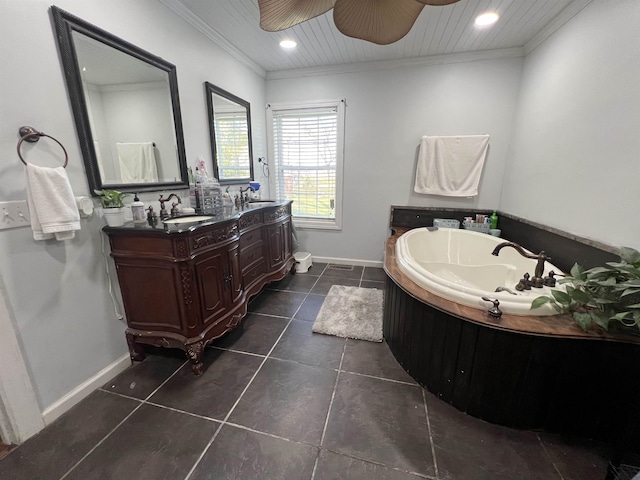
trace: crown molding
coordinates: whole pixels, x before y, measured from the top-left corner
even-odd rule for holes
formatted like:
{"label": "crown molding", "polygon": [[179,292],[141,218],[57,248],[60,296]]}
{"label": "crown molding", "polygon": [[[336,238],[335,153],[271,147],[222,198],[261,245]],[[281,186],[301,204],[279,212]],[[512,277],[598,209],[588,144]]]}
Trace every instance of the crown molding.
{"label": "crown molding", "polygon": [[266,79],[271,80],[316,76],[354,73],[405,68],[411,68],[435,65],[467,62],[503,58],[524,57],[524,51],[522,47],[459,53],[424,57],[376,61],[357,63],[325,66],[267,72]]}
{"label": "crown molding", "polygon": [[530,53],[558,30],[571,19],[575,16],[594,0],[575,0],[569,4],[550,22],[528,42],[523,46],[525,55]]}
{"label": "crown molding", "polygon": [[267,73],[265,69],[261,67],[228,41],[214,29],[203,21],[179,0],[160,0],[160,2],[193,27],[238,61],[248,67],[264,79]]}

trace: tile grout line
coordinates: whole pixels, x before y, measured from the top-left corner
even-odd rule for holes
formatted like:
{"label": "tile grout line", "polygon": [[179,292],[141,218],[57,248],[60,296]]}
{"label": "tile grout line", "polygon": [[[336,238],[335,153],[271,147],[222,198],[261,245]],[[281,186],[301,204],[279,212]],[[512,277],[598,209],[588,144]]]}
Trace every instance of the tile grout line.
{"label": "tile grout line", "polygon": [[91,449],[79,460],[59,479],[63,480],[76,468],[92,453],[103,443],[126,421],[139,409],[144,405],[144,401],[142,401],[122,420],[110,431]]}
{"label": "tile grout line", "polygon": [[106,393],[124,398],[142,403],[144,403],[144,400],[131,396],[121,393],[108,390],[107,390],[102,387],[101,387],[96,390]]}
{"label": "tile grout line", "polygon": [[325,437],[331,412],[337,389],[338,382],[341,374],[344,357],[346,350],[347,343],[347,339],[345,337],[343,345],[343,349],[336,377],[334,384],[333,390],[324,424],[319,446],[318,451],[312,472],[311,479],[309,480],[314,480],[317,470],[318,463]]}
{"label": "tile grout line", "polygon": [[265,355],[256,353],[239,350],[224,347],[216,346],[212,346],[214,345],[206,347],[213,350],[217,350],[231,352],[242,355],[263,358],[265,357]]}
{"label": "tile grout line", "polygon": [[420,478],[424,478],[430,480],[438,480],[435,476],[418,472],[416,472],[385,464],[381,462],[369,459],[363,458],[353,454],[345,453],[329,448],[324,448],[324,450],[333,453],[337,455],[342,456],[360,461],[366,463],[383,467],[387,469],[412,475]]}
{"label": "tile grout line", "polygon": [[543,442],[538,433],[536,433],[536,437],[543,450],[545,455],[549,460],[555,470],[559,476],[559,480],[565,480],[563,475],[562,474],[549,454]]}
{"label": "tile grout line", "polygon": [[434,468],[435,478],[438,480],[440,479],[438,466],[436,457],[435,448],[429,413],[426,396],[425,389],[421,387],[426,418],[428,430],[432,456],[434,464]]}
{"label": "tile grout line", "polygon": [[137,399],[140,403],[122,420],[110,431],[92,448],[77,462],[58,480],[63,480],[76,468],[92,453],[103,443],[126,421],[139,409],[145,404],[146,404],[148,399],[170,380],[180,370],[190,361],[186,360],[166,379],[143,400]]}
{"label": "tile grout line", "polygon": [[[257,312],[248,311],[246,316],[242,318],[245,318],[250,314],[265,316],[272,318],[286,319],[291,318],[287,316],[270,314]],[[294,292],[282,290],[269,290],[272,291],[279,291],[291,293],[302,293],[300,292]]]}
{"label": "tile grout line", "polygon": [[[363,377],[379,380],[387,382],[395,383],[408,386],[422,388],[417,384],[394,379],[388,378],[367,374],[340,369],[340,372]],[[350,340],[349,338],[344,340]]]}
{"label": "tile grout line", "polygon": [[[184,480],[189,480],[199,464],[202,460],[224,426],[228,424],[227,421],[230,417],[237,406],[240,402],[243,396],[250,387],[268,359],[278,343],[281,339],[309,294],[307,293],[304,299],[289,319],[287,324],[272,346],[243,390],[219,426],[214,433],[212,437],[186,476]],[[258,312],[250,312],[254,314]],[[318,279],[314,284],[317,283]]]}

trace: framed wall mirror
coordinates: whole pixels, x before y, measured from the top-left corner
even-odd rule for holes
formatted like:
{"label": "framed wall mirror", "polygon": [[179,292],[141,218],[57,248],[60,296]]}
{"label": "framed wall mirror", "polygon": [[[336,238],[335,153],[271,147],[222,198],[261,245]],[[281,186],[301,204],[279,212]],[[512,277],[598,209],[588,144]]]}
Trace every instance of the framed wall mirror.
{"label": "framed wall mirror", "polygon": [[208,119],[213,159],[214,173],[221,184],[244,183],[253,180],[253,165],[251,127],[250,103],[208,82],[205,82],[205,89],[208,112]]}
{"label": "framed wall mirror", "polygon": [[174,65],[52,5],[51,9],[62,64],[91,193],[97,195],[96,191],[105,188],[133,192],[188,188],[188,176],[178,92],[176,69]]}

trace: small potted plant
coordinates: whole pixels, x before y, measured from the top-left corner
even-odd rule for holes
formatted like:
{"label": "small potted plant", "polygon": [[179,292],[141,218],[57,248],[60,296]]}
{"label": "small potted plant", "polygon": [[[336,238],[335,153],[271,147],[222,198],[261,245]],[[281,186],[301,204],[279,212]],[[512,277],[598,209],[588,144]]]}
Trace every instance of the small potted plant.
{"label": "small potted plant", "polygon": [[108,226],[120,226],[124,224],[124,204],[123,199],[130,195],[114,190],[103,189],[99,192],[100,196],[100,201],[102,205],[104,217]]}

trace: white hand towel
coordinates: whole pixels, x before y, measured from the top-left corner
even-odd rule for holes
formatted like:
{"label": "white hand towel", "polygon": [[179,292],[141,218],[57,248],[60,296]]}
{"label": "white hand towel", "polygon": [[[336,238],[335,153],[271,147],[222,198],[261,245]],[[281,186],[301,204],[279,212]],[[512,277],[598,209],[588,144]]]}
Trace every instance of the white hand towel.
{"label": "white hand towel", "polygon": [[116,143],[119,160],[122,183],[139,183],[158,182],[158,177],[155,152],[152,142],[144,142],[140,143]]}
{"label": "white hand towel", "polygon": [[489,135],[470,135],[466,136],[423,136],[421,139],[417,163],[414,191],[418,193],[448,196],[474,196],[478,194],[478,186],[489,143]]}
{"label": "white hand towel", "polygon": [[65,240],[74,238],[76,230],[80,230],[80,217],[75,198],[64,167],[48,168],[27,164],[27,191],[28,205],[34,239],[39,240],[54,238],[58,240]]}

